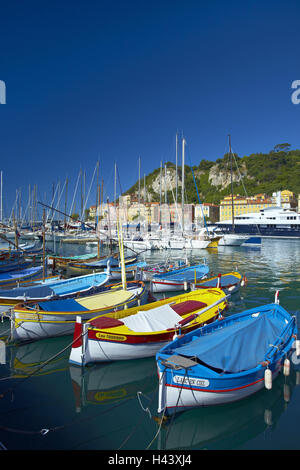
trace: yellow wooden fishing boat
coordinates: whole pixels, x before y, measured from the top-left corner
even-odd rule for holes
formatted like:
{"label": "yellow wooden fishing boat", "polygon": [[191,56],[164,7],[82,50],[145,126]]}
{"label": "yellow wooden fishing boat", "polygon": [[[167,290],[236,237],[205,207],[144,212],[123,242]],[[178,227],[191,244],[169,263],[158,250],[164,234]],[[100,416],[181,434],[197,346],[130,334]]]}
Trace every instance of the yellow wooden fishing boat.
{"label": "yellow wooden fishing boat", "polygon": [[69,361],[74,364],[83,365],[92,362],[100,362],[116,360],[126,360],[154,356],[159,349],[173,339],[175,335],[182,335],[218,318],[227,306],[227,297],[221,289],[198,290],[139,306],[126,310],[111,313],[93,318],[83,325],[80,317],[77,318],[74,331],[74,339]]}

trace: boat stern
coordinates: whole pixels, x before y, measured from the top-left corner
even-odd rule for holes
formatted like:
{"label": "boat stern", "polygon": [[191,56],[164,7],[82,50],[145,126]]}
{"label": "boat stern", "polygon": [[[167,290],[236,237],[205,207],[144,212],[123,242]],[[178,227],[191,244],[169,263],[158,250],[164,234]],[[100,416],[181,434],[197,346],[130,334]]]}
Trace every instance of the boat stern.
{"label": "boat stern", "polygon": [[89,362],[87,353],[88,339],[88,325],[82,323],[82,318],[77,315],[74,330],[72,346],[69,358],[69,363],[79,366],[84,366],[88,362]]}

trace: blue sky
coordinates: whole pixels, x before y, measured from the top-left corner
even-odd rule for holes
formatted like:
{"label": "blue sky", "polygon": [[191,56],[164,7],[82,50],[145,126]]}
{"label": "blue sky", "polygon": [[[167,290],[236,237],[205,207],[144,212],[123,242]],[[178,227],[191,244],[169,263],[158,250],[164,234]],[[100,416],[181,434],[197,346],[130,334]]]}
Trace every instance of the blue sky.
{"label": "blue sky", "polygon": [[[291,102],[291,83],[300,78],[299,48],[300,40],[300,3],[296,0],[227,1],[211,0],[206,2],[189,0],[115,1],[11,1],[1,5],[1,56],[0,79],[6,82],[7,100],[5,105],[0,105],[0,129],[1,169],[3,173],[3,200],[6,216],[10,213],[17,189],[22,188],[22,204],[26,207],[29,185],[38,185],[38,199],[50,200],[53,185],[69,179],[68,200],[72,200],[80,168],[86,171],[86,188],[90,186],[96,162],[100,160],[100,177],[104,179],[105,195],[113,196],[113,165],[117,163],[122,191],[128,189],[138,179],[138,158],[141,158],[142,176],[160,166],[160,161],[175,161],[175,135],[177,130],[183,131],[187,142],[188,163],[197,164],[203,159],[216,160],[228,150],[227,135],[231,132],[233,150],[241,156],[271,150],[277,143],[288,142],[294,148],[300,148],[299,138],[300,106]],[[96,200],[93,194],[88,206]]]}

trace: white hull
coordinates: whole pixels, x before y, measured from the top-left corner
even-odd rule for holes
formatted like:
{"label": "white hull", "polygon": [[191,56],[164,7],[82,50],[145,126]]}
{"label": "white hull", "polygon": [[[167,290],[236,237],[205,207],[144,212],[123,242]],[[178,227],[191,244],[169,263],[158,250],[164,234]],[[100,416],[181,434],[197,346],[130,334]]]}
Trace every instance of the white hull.
{"label": "white hull", "polygon": [[190,287],[189,283],[174,281],[169,280],[167,281],[162,280],[156,281],[152,278],[150,289],[153,293],[165,292],[172,291],[179,291],[186,290]]}
{"label": "white hull", "polygon": [[[111,270],[109,274],[109,280],[112,281],[116,280],[120,280],[122,279],[122,275],[120,271],[113,271]],[[134,278],[136,273],[136,270],[134,270],[130,271],[126,270],[126,279],[128,279],[129,280]]]}
{"label": "white hull", "polygon": [[124,247],[127,248],[132,249],[136,251],[152,250],[154,249],[154,245],[152,242],[148,241],[138,241],[128,240],[124,240]]}
{"label": "white hull", "polygon": [[170,239],[168,248],[173,249],[177,249],[181,250],[185,248],[186,246],[186,240],[184,239]]}
{"label": "white hull", "polygon": [[152,357],[164,346],[170,341],[140,344],[123,344],[105,341],[100,341],[88,339],[85,351],[84,362],[82,362],[82,356],[81,358],[82,351],[81,347],[73,348],[72,347],[69,362],[76,365],[84,365],[88,363],[99,362],[106,362],[120,360],[127,360]]}
{"label": "white hull", "polygon": [[[176,412],[182,411],[190,408],[206,406],[211,406],[229,403],[241,400],[257,392],[265,387],[264,381],[263,379],[258,382],[242,388],[225,391],[211,392],[202,390],[198,391],[193,388],[193,390],[179,386],[177,387],[166,386],[164,382],[163,374],[159,373],[159,393],[158,412],[163,412],[166,408],[166,413],[170,415]],[[273,374],[273,379],[277,376],[279,371]],[[176,376],[176,371],[174,371],[174,376]]]}
{"label": "white hull", "polygon": [[230,234],[227,234],[223,235],[219,242],[219,246],[241,246],[244,242],[250,238],[251,237],[240,235]]}
{"label": "white hull", "polygon": [[212,240],[190,240],[192,250],[193,249],[206,249],[208,247]]}
{"label": "white hull", "polygon": [[[44,311],[29,313],[14,311],[11,320],[12,338],[17,341],[22,341],[35,340],[43,338],[73,334],[76,317],[80,316],[84,322],[98,315],[104,315],[115,310],[116,306],[109,306],[104,310],[99,311],[98,313],[94,311],[96,310],[84,312],[74,312],[55,314],[50,314]],[[138,301],[137,296],[141,293],[141,289],[136,289],[133,293],[133,299],[126,302],[128,308],[135,306]],[[124,307],[118,307],[119,309]]]}

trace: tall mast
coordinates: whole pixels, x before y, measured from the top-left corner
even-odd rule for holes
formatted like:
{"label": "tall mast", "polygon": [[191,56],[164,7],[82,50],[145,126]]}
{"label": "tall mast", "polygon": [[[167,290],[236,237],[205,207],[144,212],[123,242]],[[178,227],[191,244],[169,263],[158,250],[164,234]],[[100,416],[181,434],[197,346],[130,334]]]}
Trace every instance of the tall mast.
{"label": "tall mast", "polygon": [[66,217],[67,211],[67,202],[68,186],[68,177],[66,177],[66,181],[65,198],[65,210],[64,225],[64,229],[66,232],[67,221]]}
{"label": "tall mast", "polygon": [[3,192],[3,171],[1,171],[1,204],[0,208],[1,214],[1,224],[3,221],[3,198],[2,200]]}
{"label": "tall mast", "polygon": [[176,141],[175,150],[176,168],[176,180],[175,178],[176,184],[176,205],[177,207],[178,195],[178,162],[178,134],[176,131]]}
{"label": "tall mast", "polygon": [[117,177],[117,168],[116,163],[115,161],[114,170],[114,201],[115,215],[116,213],[116,195],[117,191],[116,187]]}
{"label": "tall mast", "polygon": [[162,195],[162,162],[161,160],[160,169],[160,199],[159,216],[159,223],[161,223],[161,219],[162,219],[161,215],[161,211]]}
{"label": "tall mast", "polygon": [[165,200],[165,204],[167,204],[167,167],[165,162],[165,173],[164,184]]}
{"label": "tall mast", "polygon": [[97,163],[97,172],[96,189],[96,203],[95,220],[95,228],[97,228],[98,220],[98,212],[100,203],[99,198],[100,200],[99,187],[99,160]]}
{"label": "tall mast", "polygon": [[185,180],[184,182],[185,172],[185,140],[183,137],[182,142],[182,230],[184,233],[184,188]]}
{"label": "tall mast", "polygon": [[231,135],[229,134],[229,148],[231,167],[231,194],[232,212],[232,229],[233,233],[235,231],[234,216],[234,204],[233,185],[233,173],[232,162],[232,158],[231,139]]}
{"label": "tall mast", "polygon": [[138,209],[139,223],[140,221],[140,180],[141,164],[141,160],[139,156],[139,169],[138,186]]}

